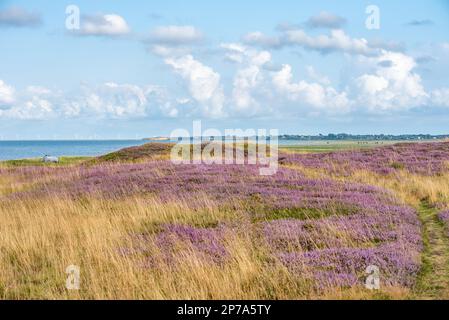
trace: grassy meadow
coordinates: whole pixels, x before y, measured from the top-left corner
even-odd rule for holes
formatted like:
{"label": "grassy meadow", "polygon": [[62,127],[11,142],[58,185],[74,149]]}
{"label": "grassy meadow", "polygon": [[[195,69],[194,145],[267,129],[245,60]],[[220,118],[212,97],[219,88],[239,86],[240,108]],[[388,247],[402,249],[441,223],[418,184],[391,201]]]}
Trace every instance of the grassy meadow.
{"label": "grassy meadow", "polygon": [[[449,208],[449,142],[359,145],[352,143],[331,145],[281,147],[280,152],[280,168],[274,176],[264,177],[258,174],[258,165],[174,165],[169,160],[171,145],[156,143],[126,149],[97,158],[63,158],[59,164],[44,164],[38,160],[7,161],[0,164],[0,299],[449,299],[449,226],[446,212]],[[365,287],[366,269],[370,264],[380,268],[380,290],[369,290]],[[68,290],[66,268],[72,265],[78,266],[80,271],[80,290]]]}

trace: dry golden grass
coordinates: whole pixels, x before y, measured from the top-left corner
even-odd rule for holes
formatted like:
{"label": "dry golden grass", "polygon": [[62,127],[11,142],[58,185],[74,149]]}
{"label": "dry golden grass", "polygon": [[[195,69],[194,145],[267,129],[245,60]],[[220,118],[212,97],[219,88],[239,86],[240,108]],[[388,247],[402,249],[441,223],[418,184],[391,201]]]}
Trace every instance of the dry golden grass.
{"label": "dry golden grass", "polygon": [[[155,200],[135,198],[119,201],[104,200],[97,198],[80,201],[61,198],[43,198],[18,201],[1,201],[0,209],[0,298],[5,299],[303,299],[318,298],[322,299],[337,298],[398,298],[397,289],[386,288],[382,294],[374,294],[365,290],[328,293],[324,296],[316,293],[309,287],[306,275],[295,275],[289,272],[279,263],[266,264],[264,247],[254,242],[250,229],[226,237],[226,246],[230,253],[229,262],[219,265],[208,262],[192,250],[184,250],[176,258],[176,264],[160,264],[157,269],[146,266],[149,252],[156,258],[160,255],[159,250],[148,243],[148,253],[123,254],[120,249],[132,248],[135,243],[131,235],[146,230],[159,223],[186,223],[200,226],[227,220],[246,222],[237,213],[231,217],[229,212],[220,212],[211,205],[202,212],[188,210],[183,203],[162,204]],[[70,291],[65,288],[66,268],[70,265],[80,266],[81,284],[79,291]]]}
{"label": "dry golden grass", "polygon": [[[138,199],[116,202],[101,200],[93,200],[83,204],[65,199],[47,199],[19,202],[8,202],[0,204],[0,284],[0,297],[6,299],[173,299],[186,298],[190,299],[247,298],[292,298],[298,290],[287,272],[281,268],[267,269],[254,256],[250,239],[232,237],[228,246],[233,253],[231,262],[224,267],[214,265],[202,260],[192,251],[186,251],[178,257],[177,269],[167,266],[157,269],[143,267],[145,256],[121,254],[119,248],[132,248],[130,234],[150,223],[190,221],[200,225],[205,222],[203,217],[178,205],[162,205],[154,201]],[[66,269],[70,264],[81,267],[81,291],[69,291],[65,289]],[[220,219],[219,212],[208,211],[210,219]]]}
{"label": "dry golden grass", "polygon": [[[341,176],[337,174],[330,174],[324,170],[320,169],[313,169],[295,165],[290,165],[287,167],[300,171],[310,178],[319,178],[328,177],[336,180],[357,182],[380,187],[391,191],[405,203],[412,205],[416,207],[424,200],[432,204],[449,204],[449,172],[445,172],[439,175],[427,176],[409,173],[404,170],[398,172],[394,175],[382,175],[366,170],[362,170],[356,171],[349,176]],[[333,171],[338,173],[338,170]]]}
{"label": "dry golden grass", "polygon": [[[176,258],[176,263],[167,264],[162,260],[156,269],[148,265],[149,255],[157,260],[162,255],[158,248],[148,243],[148,251],[123,254],[122,249],[134,248],[136,242],[132,235],[149,231],[161,224],[173,223],[199,226],[209,226],[225,221],[244,225],[248,217],[237,211],[220,211],[213,203],[204,198],[204,209],[193,211],[183,202],[164,204],[154,199],[137,197],[118,200],[109,200],[93,195],[87,199],[77,200],[57,196],[43,198],[4,200],[0,201],[0,298],[5,299],[312,299],[403,299],[409,296],[409,291],[402,288],[385,288],[375,293],[362,289],[337,289],[324,293],[317,293],[310,287],[310,279],[306,274],[292,274],[281,263],[267,262],[264,246],[254,242],[251,227],[242,232],[226,235],[226,247],[229,252],[229,261],[222,265],[209,262],[187,247]],[[395,178],[380,176],[373,173],[360,171],[349,177],[332,177],[380,186],[394,191],[404,202],[418,204],[420,200],[427,199],[432,202],[449,201],[449,174],[436,177],[424,177],[402,173]],[[69,173],[55,175],[50,173],[31,179],[24,179],[20,170],[4,172],[0,175],[0,192],[3,196],[63,177],[70,179],[78,174],[77,168],[71,168]],[[80,266],[81,282],[80,290],[68,291],[64,285],[67,279],[66,268],[71,265]],[[312,177],[328,176],[325,172],[301,168],[295,168]],[[339,232],[330,226],[328,232]]]}

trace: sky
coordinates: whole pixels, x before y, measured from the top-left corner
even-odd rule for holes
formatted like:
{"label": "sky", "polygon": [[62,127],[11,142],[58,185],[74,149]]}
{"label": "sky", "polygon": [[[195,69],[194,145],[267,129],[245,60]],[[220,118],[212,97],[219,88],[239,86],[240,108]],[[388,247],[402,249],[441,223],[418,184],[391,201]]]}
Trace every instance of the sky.
{"label": "sky", "polygon": [[353,133],[360,134],[449,133],[449,0],[418,1],[386,0],[358,1],[238,0],[216,1],[192,0],[140,1],[136,0],[56,1],[52,0],[12,1],[0,0],[0,139],[126,139],[168,135],[175,129],[192,130],[193,120],[201,120],[203,129],[277,129],[283,134]]}

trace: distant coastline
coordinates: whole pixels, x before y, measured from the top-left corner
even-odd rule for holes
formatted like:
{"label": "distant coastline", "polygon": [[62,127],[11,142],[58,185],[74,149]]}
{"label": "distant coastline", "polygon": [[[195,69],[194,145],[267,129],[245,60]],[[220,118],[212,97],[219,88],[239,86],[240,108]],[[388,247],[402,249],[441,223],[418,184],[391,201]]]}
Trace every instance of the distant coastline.
{"label": "distant coastline", "polygon": [[[179,140],[161,136],[142,139],[128,140],[16,140],[12,141],[0,140],[0,161],[23,159],[41,158],[45,155],[61,157],[71,157],[75,156],[90,157],[99,156],[125,148],[137,146],[148,143],[175,143]],[[338,134],[329,134],[327,135],[280,135],[278,138],[278,143],[280,147],[289,147],[304,150],[314,149],[325,150],[331,150],[349,147],[366,147],[397,143],[402,142],[415,142],[440,141],[449,139],[449,135],[431,135],[427,134],[417,135],[360,135]],[[221,139],[225,141],[234,141],[227,137],[203,137],[201,141],[218,141]],[[238,141],[244,137],[237,137]]]}
{"label": "distant coastline", "polygon": [[[310,135],[290,134],[283,134],[278,136],[278,140],[289,141],[287,140],[304,141],[421,141],[440,140],[449,139],[449,134],[436,135],[426,134],[402,134],[398,135],[384,134],[365,134],[361,135],[342,133],[337,134],[331,133],[329,134]],[[173,138],[160,136],[160,137],[143,138],[142,140],[147,141],[159,142],[164,141],[177,141],[177,138]],[[231,136],[225,136],[219,137],[213,137],[216,140],[222,139],[226,140],[233,137]],[[203,136],[202,139],[212,138],[210,137]],[[244,137],[236,137],[240,139]],[[248,138],[254,138],[253,136]]]}
{"label": "distant coastline", "polygon": [[170,138],[168,137],[152,137],[148,138],[143,138],[144,141],[170,141]]}

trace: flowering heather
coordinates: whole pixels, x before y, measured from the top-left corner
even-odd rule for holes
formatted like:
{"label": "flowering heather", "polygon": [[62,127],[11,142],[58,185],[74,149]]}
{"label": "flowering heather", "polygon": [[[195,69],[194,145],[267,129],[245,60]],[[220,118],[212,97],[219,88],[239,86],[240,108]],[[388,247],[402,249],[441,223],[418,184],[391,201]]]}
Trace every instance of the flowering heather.
{"label": "flowering heather", "polygon": [[[164,203],[182,203],[186,210],[202,210],[207,207],[213,207],[226,212],[230,210],[241,212],[241,221],[229,222],[220,222],[207,228],[174,221],[159,225],[152,231],[138,230],[132,236],[136,241],[135,247],[122,249],[122,253],[137,252],[147,257],[147,267],[156,267],[151,249],[156,247],[167,264],[176,267],[180,258],[192,255],[221,266],[232,260],[232,251],[228,245],[229,235],[236,237],[242,234],[251,234],[251,245],[259,249],[264,248],[265,264],[280,264],[297,276],[307,276],[318,287],[363,285],[365,277],[366,266],[373,265],[380,267],[382,283],[391,285],[412,286],[420,267],[420,253],[422,246],[420,232],[421,227],[416,211],[397,202],[393,194],[380,188],[357,183],[341,182],[329,179],[311,179],[296,170],[281,167],[274,176],[260,176],[258,165],[174,165],[169,161],[155,160],[142,163],[94,163],[89,165],[50,171],[46,169],[23,169],[19,175],[24,179],[31,178],[37,172],[46,178],[34,184],[32,188],[4,196],[16,200],[51,197],[77,199],[103,199],[121,201],[134,197],[155,198]],[[342,157],[343,153],[336,153],[334,157]]]}
{"label": "flowering heather", "polygon": [[[77,197],[94,195],[117,198],[135,195],[151,195],[168,202],[182,200],[193,209],[204,205],[206,199],[225,209],[234,209],[246,212],[252,224],[244,227],[269,248],[269,252],[294,273],[303,274],[304,270],[311,270],[311,277],[321,286],[333,284],[350,285],[363,283],[365,268],[370,264],[377,264],[385,273],[385,283],[410,286],[419,269],[419,253],[421,249],[420,224],[413,209],[399,205],[390,193],[375,187],[352,183],[344,183],[326,179],[308,179],[295,170],[282,168],[274,176],[259,176],[257,166],[220,165],[173,165],[169,162],[160,161],[140,164],[120,164],[112,166],[98,166],[83,168],[77,178],[53,187],[48,185],[44,190],[51,194],[63,193]],[[157,245],[167,261],[173,261],[177,254],[191,250],[213,262],[224,263],[230,255],[225,244],[224,229],[237,234],[239,227],[221,225],[217,227],[205,228],[176,224],[164,225],[158,233],[144,235],[144,241],[138,245],[145,247],[145,240]]]}
{"label": "flowering heather", "polygon": [[309,208],[326,211],[334,209],[337,205],[340,213],[344,211],[349,213],[360,208],[376,210],[382,210],[384,204],[393,201],[392,195],[377,188],[361,184],[347,183],[341,183],[326,179],[306,179],[300,172],[282,167],[274,176],[260,176],[256,165],[174,165],[167,161],[155,162],[140,164],[101,165],[90,167],[80,168],[77,176],[70,179],[66,179],[46,185],[29,192],[30,196],[46,194],[68,194],[76,198],[80,196],[100,195],[106,197],[119,198],[137,194],[144,195],[149,194],[157,196],[166,201],[173,201],[183,199],[189,203],[196,204],[195,200],[207,198],[223,206],[234,206],[240,203],[246,203],[251,206],[266,206],[279,210],[291,208]]}
{"label": "flowering heather", "polygon": [[264,234],[273,251],[286,266],[294,272],[305,273],[310,270],[319,286],[334,285],[351,286],[357,283],[361,284],[365,278],[364,269],[370,265],[376,265],[382,270],[384,284],[411,286],[419,270],[420,264],[419,252],[423,249],[420,233],[420,224],[414,210],[400,206],[389,206],[376,213],[367,215],[362,212],[348,216],[335,216],[324,219],[299,221],[300,220],[281,220],[266,222],[263,227]]}
{"label": "flowering heather", "polygon": [[212,228],[198,228],[176,224],[164,226],[161,231],[153,235],[145,235],[140,245],[145,248],[145,241],[155,243],[162,253],[166,261],[174,261],[177,253],[192,249],[207,260],[222,264],[231,256],[226,246],[226,235],[237,234],[243,230],[254,237],[256,244],[265,242],[271,255],[291,271],[299,276],[308,275],[318,289],[333,286],[347,286],[362,285],[367,275],[363,273],[368,265],[377,265],[382,270],[382,280],[384,285],[397,285],[411,287],[420,269],[420,254],[422,247],[419,222],[415,211],[409,208],[396,205],[388,205],[386,211],[367,214],[364,210],[349,216],[333,216],[325,218],[300,220],[296,219],[286,219],[258,222],[240,227],[220,225]]}
{"label": "flowering heather", "polygon": [[440,220],[445,223],[449,223],[449,211],[444,211],[440,213],[439,212],[439,216],[438,214]]}
{"label": "flowering heather", "polygon": [[[221,226],[214,228],[197,228],[184,225],[167,224],[161,227],[159,231],[153,234],[145,233],[140,233],[133,236],[133,248],[123,248],[119,251],[125,255],[139,253],[147,256],[145,263],[145,267],[158,267],[158,258],[162,258],[163,261],[169,264],[175,264],[177,255],[183,252],[194,253],[198,256],[215,263],[222,264],[228,257],[228,252],[225,247],[224,240],[226,231],[232,230]],[[152,246],[156,246],[160,254],[156,258],[150,248]]]}
{"label": "flowering heather", "polygon": [[439,220],[444,223],[447,229],[448,229],[447,234],[449,237],[449,211],[442,211],[444,212],[440,212],[438,215]]}
{"label": "flowering heather", "polygon": [[431,175],[440,173],[447,169],[447,164],[449,161],[449,142],[436,142],[434,143],[404,143],[365,150],[335,152],[323,154],[292,154],[286,155],[285,162],[291,164],[299,164],[306,167],[324,169],[330,172],[342,174],[349,174],[356,170],[366,169],[381,174],[392,174],[401,169],[406,170],[411,173],[427,175]]}
{"label": "flowering heather", "polygon": [[[366,277],[365,270],[367,266],[374,265],[378,267],[381,271],[381,280],[384,285],[397,285],[410,287],[414,284],[416,276],[420,269],[420,258],[419,251],[411,249],[408,245],[397,243],[387,244],[372,248],[332,248],[301,253],[283,253],[278,257],[290,268],[299,272],[303,272],[310,269],[318,286],[331,286],[335,285],[346,286],[353,286],[357,284],[361,284]],[[338,283],[335,283],[335,279],[338,279]]]}

